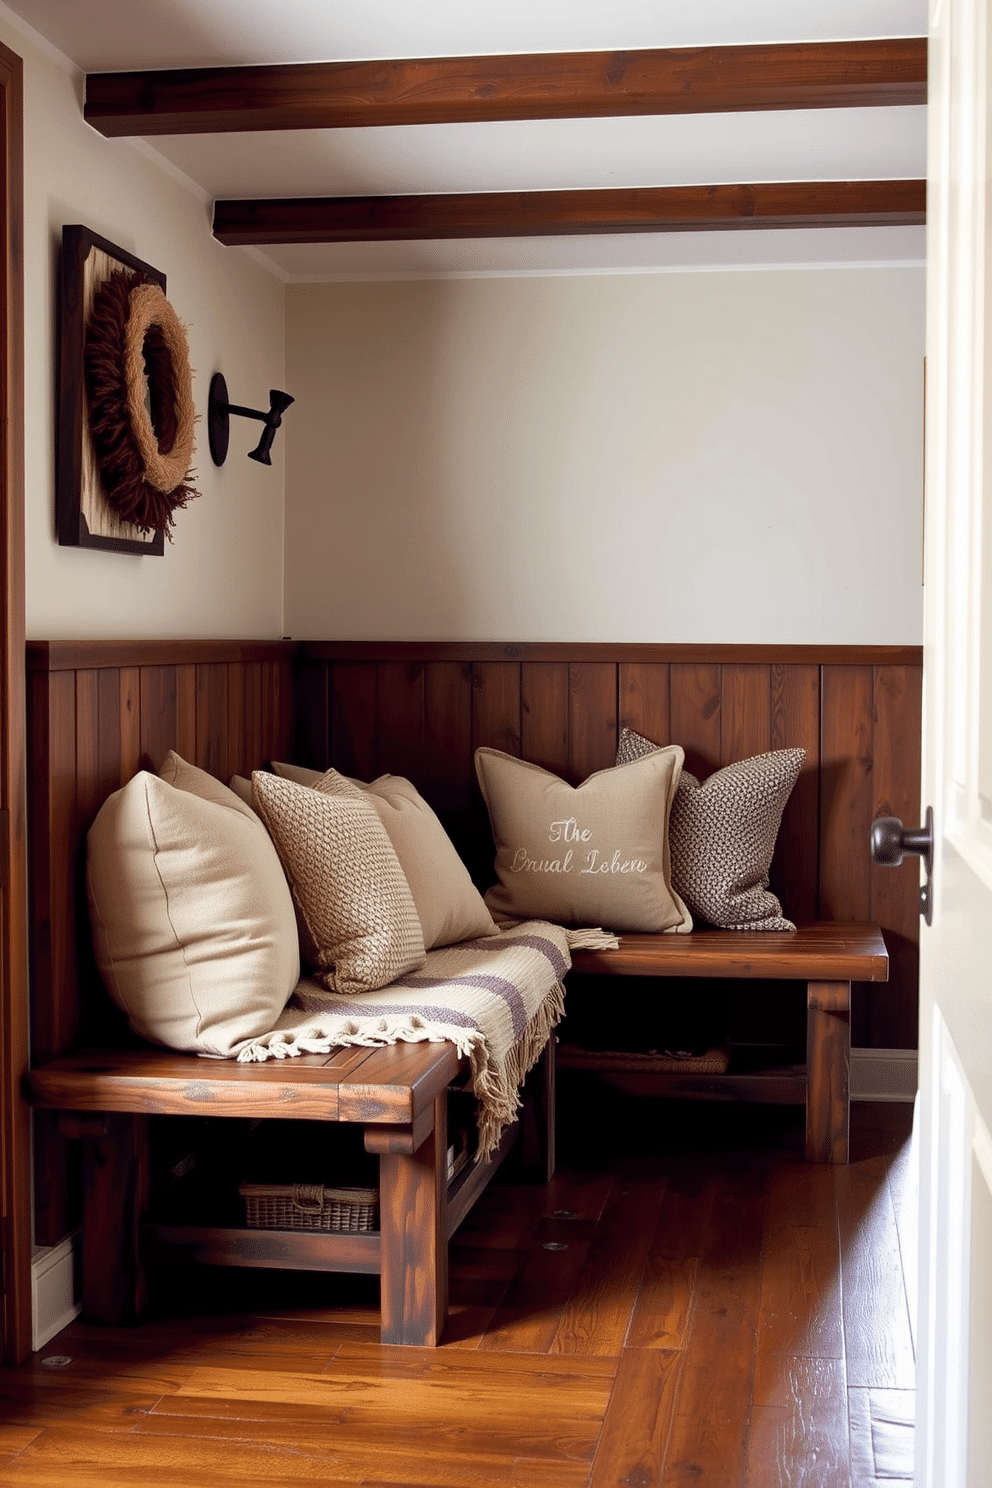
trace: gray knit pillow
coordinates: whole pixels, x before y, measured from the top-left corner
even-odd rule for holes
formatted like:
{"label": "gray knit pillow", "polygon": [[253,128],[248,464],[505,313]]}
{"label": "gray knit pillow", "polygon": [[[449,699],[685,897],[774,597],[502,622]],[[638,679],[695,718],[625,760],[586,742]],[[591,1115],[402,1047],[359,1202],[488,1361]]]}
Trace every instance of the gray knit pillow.
{"label": "gray knit pillow", "polygon": [[[806,757],[803,748],[791,748],[757,756],[719,769],[703,783],[683,769],[669,819],[672,884],[695,918],[721,928],[780,931],[794,930],[794,924],[783,916],[780,901],[768,888],[768,874],[784,808]],[[626,727],[621,733],[616,763],[626,763],[661,747]]]}

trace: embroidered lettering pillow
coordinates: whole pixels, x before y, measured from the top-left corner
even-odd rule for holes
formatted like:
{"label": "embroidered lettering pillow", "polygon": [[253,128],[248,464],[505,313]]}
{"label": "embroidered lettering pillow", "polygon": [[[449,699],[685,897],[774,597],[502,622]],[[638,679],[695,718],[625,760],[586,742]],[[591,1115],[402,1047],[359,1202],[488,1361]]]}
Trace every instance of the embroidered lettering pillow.
{"label": "embroidered lettering pillow", "polygon": [[491,748],[478,748],[475,758],[478,778],[489,812],[496,851],[497,884],[484,896],[489,909],[498,918],[537,918],[559,923],[602,926],[615,932],[685,932],[692,928],[691,916],[671,885],[667,823],[682,767],[683,751],[676,745],[627,764],[599,771],[576,788],[540,767]]}
{"label": "embroidered lettering pillow", "polygon": [[[769,890],[769,872],[784,808],[805,760],[805,750],[796,748],[776,751],[737,762],[715,772],[703,783],[687,771],[682,773],[670,817],[671,871],[674,886],[695,917],[719,928],[783,931],[795,930],[794,924],[783,915],[779,898]],[[660,746],[636,733],[624,728],[618,745],[617,762],[650,757]]]}

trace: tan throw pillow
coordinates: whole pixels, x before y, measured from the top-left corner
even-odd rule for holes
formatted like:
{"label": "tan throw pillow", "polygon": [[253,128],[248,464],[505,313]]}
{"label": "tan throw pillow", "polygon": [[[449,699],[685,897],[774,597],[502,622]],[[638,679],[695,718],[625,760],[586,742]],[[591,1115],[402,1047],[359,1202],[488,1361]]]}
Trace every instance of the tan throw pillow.
{"label": "tan throw pillow", "polygon": [[576,788],[540,767],[488,747],[476,750],[476,772],[488,808],[496,849],[496,871],[500,882],[486,893],[487,906],[498,917],[542,918],[559,923],[602,926],[615,932],[683,932],[692,929],[689,913],[671,886],[666,824],[682,766],[683,750],[673,745],[635,763],[597,772]]}
{"label": "tan throw pillow", "polygon": [[358,798],[335,797],[258,770],[252,775],[253,799],[282,859],[299,913],[302,955],[329,990],[350,994],[376,989],[423,965],[426,958],[421,927],[409,886],[373,804],[360,792]]}
{"label": "tan throw pillow", "polygon": [[174,756],[163,768],[180,786],[143,771],[105,801],[90,830],[87,845],[87,884],[95,954],[106,988],[140,1036],[174,1049],[230,1057],[246,1042],[271,1030],[300,977],[299,946],[292,900],[278,856],[260,820],[222,784]]}
{"label": "tan throw pillow", "polygon": [[362,788],[331,769],[314,783],[315,790],[344,798],[365,795],[375,809],[385,829],[408,882],[423,930],[424,945],[427,950],[496,933],[493,918],[433,809],[406,778],[387,775]]}
{"label": "tan throw pillow", "polygon": [[[702,783],[688,771],[682,774],[669,822],[673,883],[695,917],[719,928],[780,931],[795,930],[794,924],[783,915],[780,900],[768,888],[770,868],[782,815],[805,759],[805,749],[793,748],[763,754],[723,767]],[[625,728],[618,747],[618,762],[647,757],[660,746]]]}

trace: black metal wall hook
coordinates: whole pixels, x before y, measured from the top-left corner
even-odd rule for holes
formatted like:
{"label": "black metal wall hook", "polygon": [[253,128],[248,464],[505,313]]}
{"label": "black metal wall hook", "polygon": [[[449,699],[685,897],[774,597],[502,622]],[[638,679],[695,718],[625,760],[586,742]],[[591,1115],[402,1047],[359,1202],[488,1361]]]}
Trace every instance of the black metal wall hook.
{"label": "black metal wall hook", "polygon": [[258,444],[247,456],[265,465],[271,465],[270,450],[277,430],[281,424],[283,412],[295,401],[291,395],[279,390],[270,390],[270,408],[267,412],[229,403],[226,381],[222,374],[216,372],[211,380],[208,404],[208,437],[211,456],[215,465],[224,465],[228,451],[231,414],[264,422],[265,426]]}

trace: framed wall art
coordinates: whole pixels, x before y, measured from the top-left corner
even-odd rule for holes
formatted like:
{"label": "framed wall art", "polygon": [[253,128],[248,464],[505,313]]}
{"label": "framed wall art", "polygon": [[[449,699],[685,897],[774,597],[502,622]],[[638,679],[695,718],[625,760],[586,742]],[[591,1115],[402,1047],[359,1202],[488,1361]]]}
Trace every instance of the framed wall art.
{"label": "framed wall art", "polygon": [[186,332],[165,297],[166,275],[81,225],[66,225],[62,240],[56,506],[58,543],[122,553],[161,556],[175,511],[198,493],[189,485],[195,416]]}

